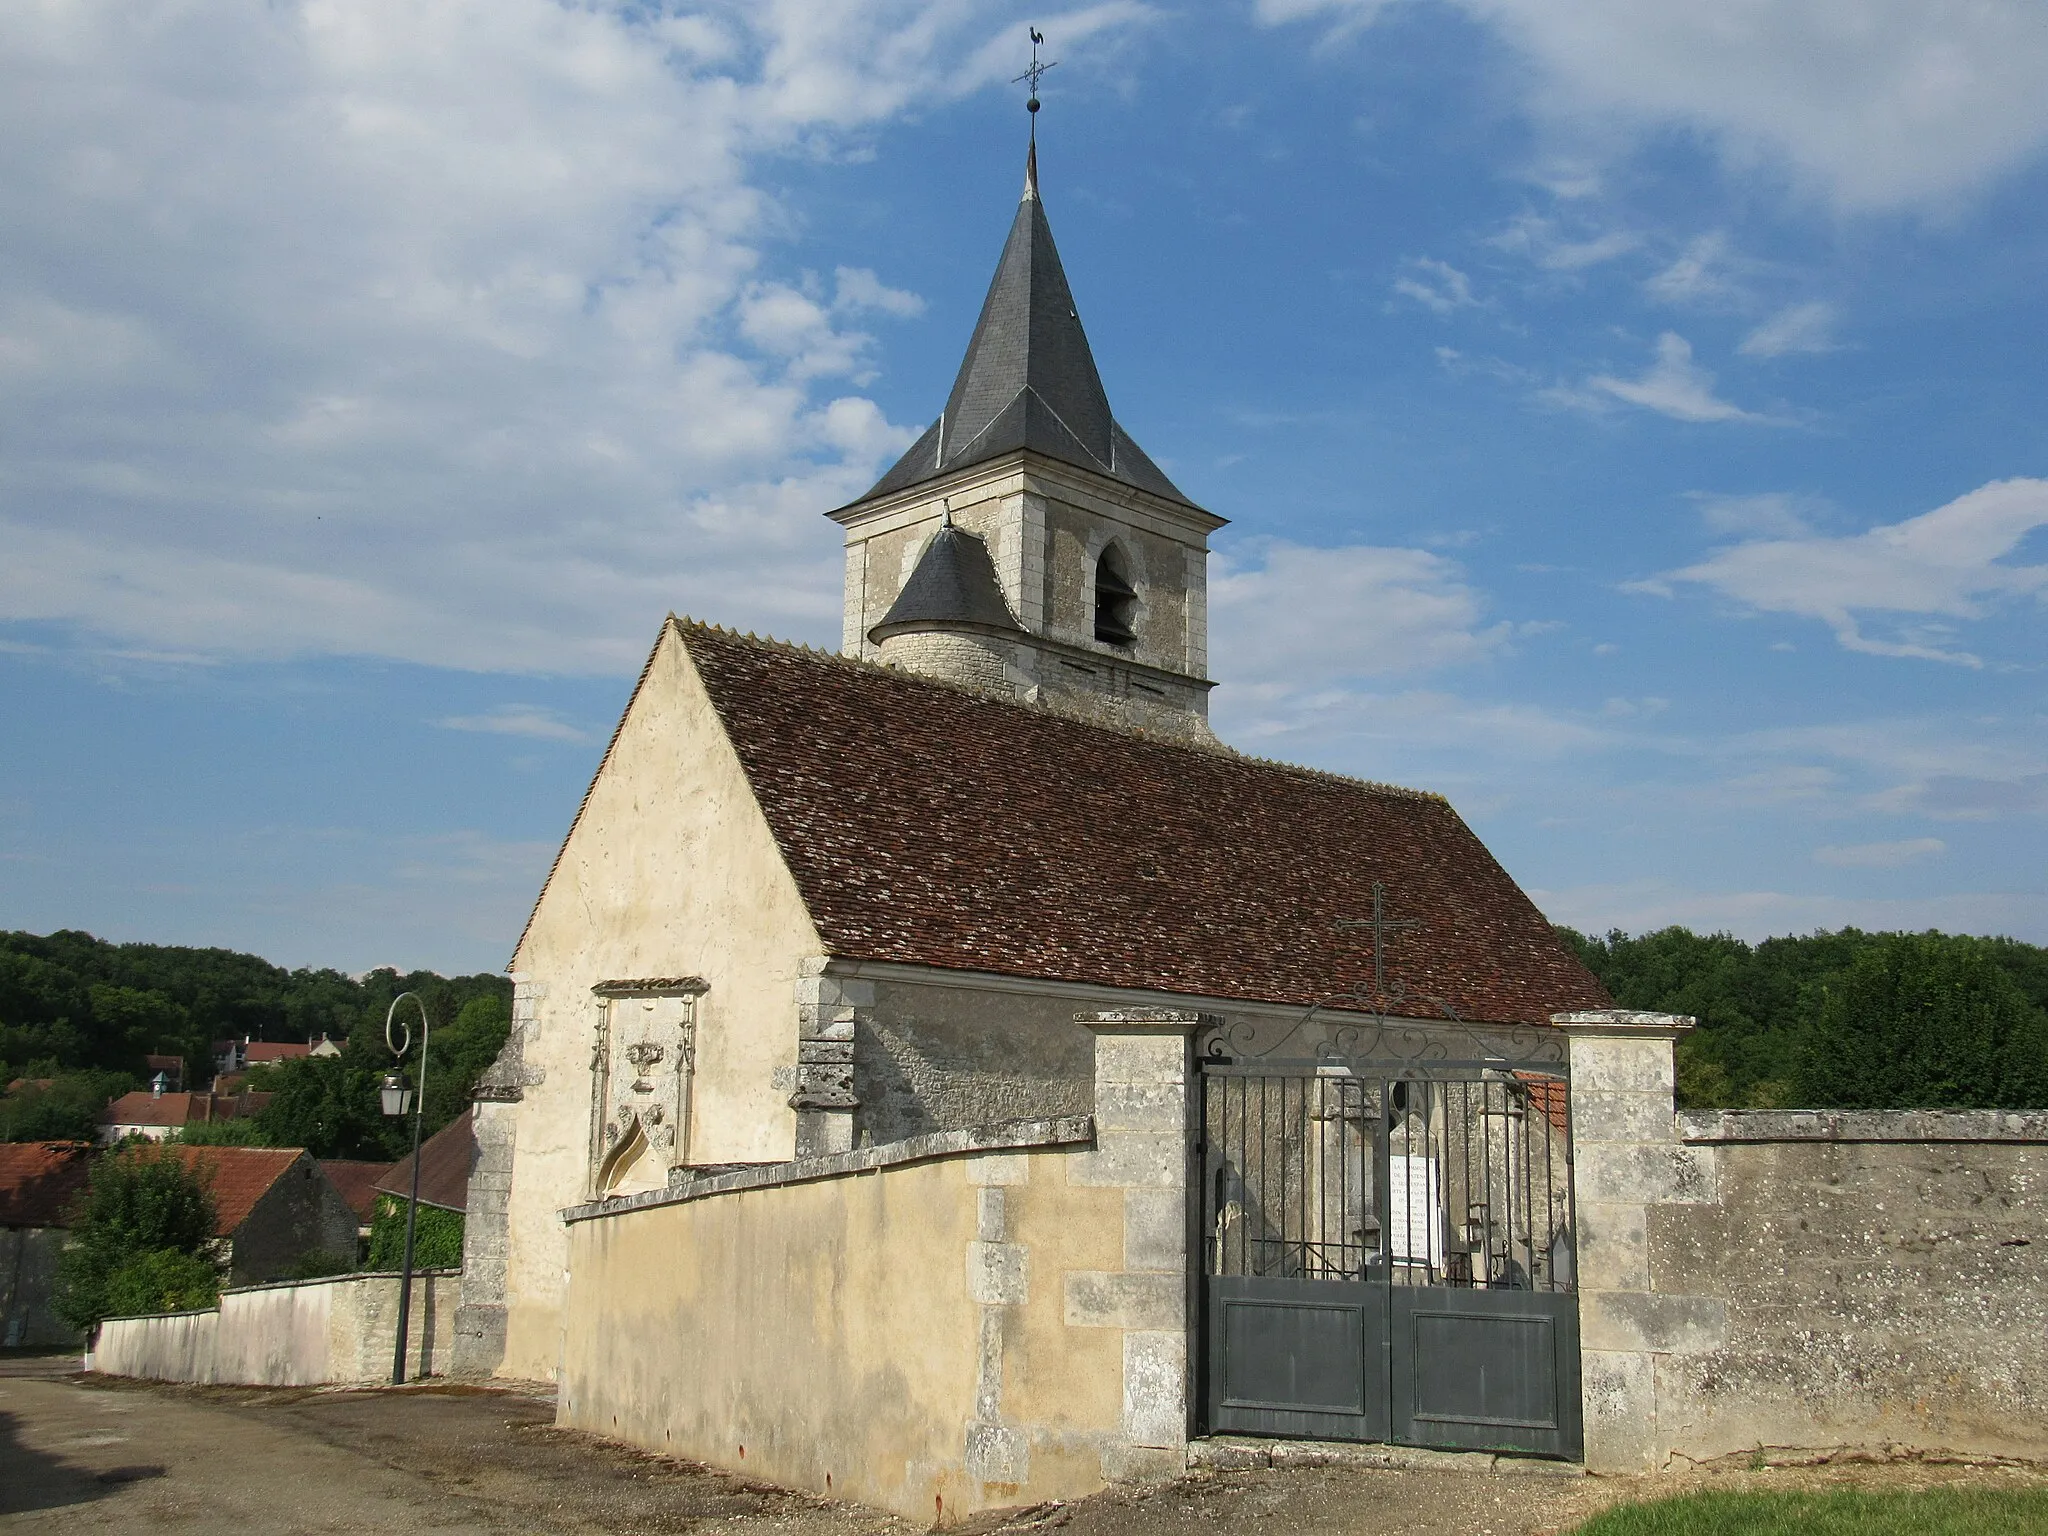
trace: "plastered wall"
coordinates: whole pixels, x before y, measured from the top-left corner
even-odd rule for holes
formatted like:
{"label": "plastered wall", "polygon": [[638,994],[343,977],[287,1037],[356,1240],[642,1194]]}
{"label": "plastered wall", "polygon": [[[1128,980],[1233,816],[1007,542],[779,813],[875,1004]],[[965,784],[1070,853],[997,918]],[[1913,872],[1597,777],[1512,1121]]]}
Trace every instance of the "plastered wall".
{"label": "plastered wall", "polygon": [[[399,1276],[391,1274],[369,1274],[235,1289],[224,1292],[216,1309],[110,1320],[102,1324],[87,1366],[103,1374],[206,1384],[293,1386],[390,1380],[395,1355]],[[415,1274],[408,1326],[407,1376],[440,1374],[447,1369],[460,1275],[446,1271]]]}
{"label": "plastered wall", "polygon": [[778,1182],[573,1212],[559,1422],[790,1485],[868,1502],[941,1525],[980,1509],[1086,1495],[1112,1480],[1173,1476],[1185,1466],[1187,1352],[1185,1034],[1101,1039],[1097,1053],[1098,1120],[1038,1122],[1024,1128],[1038,1145],[991,1147],[986,1133],[845,1153],[774,1174]]}
{"label": "plastered wall", "polygon": [[797,1059],[794,990],[800,959],[823,948],[678,633],[667,628],[514,960],[521,998],[506,1073],[512,1126],[494,1128],[493,1145],[511,1149],[503,1250],[504,1375],[552,1379],[559,1359],[567,1239],[558,1211],[589,1193],[591,1057],[601,1010],[591,987],[606,980],[695,974],[709,983],[697,1005],[691,1143],[682,1156],[696,1163],[776,1161],[792,1156],[796,1123],[783,1082]]}

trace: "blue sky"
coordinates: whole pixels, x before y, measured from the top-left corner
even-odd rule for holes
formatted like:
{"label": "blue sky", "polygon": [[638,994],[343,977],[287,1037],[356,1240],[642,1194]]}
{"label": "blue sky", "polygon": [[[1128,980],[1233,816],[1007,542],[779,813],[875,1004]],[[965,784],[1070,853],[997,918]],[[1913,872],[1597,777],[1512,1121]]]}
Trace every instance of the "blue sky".
{"label": "blue sky", "polygon": [[1549,914],[1587,928],[1724,927],[1751,937],[1850,923],[2048,937],[2048,309],[2048,31],[2034,10],[1919,0],[1738,0],[1702,9],[1595,0],[1242,0],[1033,10],[964,0],[561,6],[551,0],[81,1],[9,13],[0,44],[0,926],[248,948],[288,964],[501,966],[661,618],[668,609],[818,644],[837,639],[837,531],[818,514],[859,493],[941,405],[1012,213],[1021,173],[1026,22],[1050,35],[1040,158],[1047,208],[1119,418],[1192,497],[1226,517],[1212,579],[1216,726],[1247,751],[1445,791]]}

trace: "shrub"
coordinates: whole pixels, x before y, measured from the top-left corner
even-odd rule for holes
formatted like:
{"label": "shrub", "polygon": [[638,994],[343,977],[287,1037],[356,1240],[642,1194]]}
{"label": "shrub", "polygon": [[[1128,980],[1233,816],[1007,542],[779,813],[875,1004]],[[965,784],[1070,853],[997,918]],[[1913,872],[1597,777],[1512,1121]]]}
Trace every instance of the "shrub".
{"label": "shrub", "polygon": [[[70,1238],[59,1262],[55,1310],[69,1325],[86,1331],[123,1308],[115,1303],[117,1278],[123,1304],[159,1285],[153,1303],[142,1310],[164,1310],[166,1296],[195,1294],[197,1266],[207,1269],[217,1287],[219,1268],[211,1253],[216,1222],[216,1208],[205,1180],[164,1149],[143,1143],[101,1155],[72,1218]],[[173,1258],[190,1259],[191,1265],[173,1265]]]}

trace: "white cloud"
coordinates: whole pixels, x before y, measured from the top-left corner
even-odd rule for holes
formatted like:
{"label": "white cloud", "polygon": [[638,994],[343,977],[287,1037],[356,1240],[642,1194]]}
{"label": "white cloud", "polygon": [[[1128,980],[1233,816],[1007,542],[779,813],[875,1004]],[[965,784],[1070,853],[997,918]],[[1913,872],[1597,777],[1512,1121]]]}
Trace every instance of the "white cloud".
{"label": "white cloud", "polygon": [[1575,237],[1567,234],[1556,221],[1527,212],[1517,216],[1503,231],[1489,238],[1487,244],[1528,260],[1544,271],[1570,274],[1610,261],[1638,249],[1641,237],[1627,231],[1610,231]]}
{"label": "white cloud", "polygon": [[1736,274],[1739,265],[1725,233],[1714,232],[1692,239],[1678,257],[1646,281],[1645,290],[1653,297],[1665,303],[1693,306],[1723,304],[1742,299],[1747,291]]}
{"label": "white cloud", "polygon": [[443,717],[435,722],[441,728],[467,732],[497,734],[581,744],[591,739],[589,733],[562,720],[553,712],[538,706],[508,703],[480,715]]}
{"label": "white cloud", "polygon": [[1473,295],[1468,275],[1445,262],[1427,258],[1412,258],[1406,264],[1407,271],[1393,283],[1393,291],[1397,294],[1412,299],[1439,314],[1447,314],[1461,308],[1476,306],[1479,302]]}
{"label": "white cloud", "polygon": [[[0,618],[76,625],[97,643],[206,656],[365,654],[482,669],[607,673],[636,667],[662,612],[694,608],[822,639],[836,630],[837,564],[812,519],[860,492],[910,437],[858,391],[872,363],[868,327],[917,313],[920,300],[864,268],[819,278],[778,268],[774,243],[793,227],[756,169],[775,155],[857,153],[863,132],[906,109],[1007,79],[1023,25],[993,0],[890,0],[709,6],[692,16],[543,0],[315,0],[254,8],[236,0],[83,0],[11,11],[0,61],[0,400],[14,445],[0,473]],[[1120,0],[1060,18],[1061,43],[1103,48],[1153,13]]]}
{"label": "white cloud", "polygon": [[[1981,619],[2001,600],[2024,596],[2048,597],[2048,566],[2003,563],[2033,531],[2048,525],[2048,480],[2017,478],[1988,484],[1932,511],[1855,536],[1767,538],[1731,546],[1695,565],[1667,574],[1665,581],[1701,583],[1750,608],[1825,621],[1846,649],[1878,655],[1921,658],[1978,666],[1980,659],[1957,646],[1953,626],[1940,621]],[[1892,624],[1888,637],[1868,633],[1868,615],[1885,615]]]}
{"label": "white cloud", "polygon": [[1507,642],[1508,625],[1486,623],[1483,600],[1454,561],[1423,550],[1361,546],[1314,548],[1278,541],[1260,541],[1245,553],[1216,557],[1209,582],[1208,601],[1218,673],[1237,685],[1300,690],[1347,678],[1410,675],[1483,658]]}
{"label": "white cloud", "polygon": [[1701,423],[1729,421],[1762,422],[1771,419],[1723,400],[1714,393],[1714,376],[1694,362],[1691,344],[1672,331],[1658,337],[1655,359],[1644,373],[1632,379],[1603,374],[1589,377],[1583,391],[1552,392],[1549,398],[1568,404],[1598,404],[1604,395],[1682,421]]}
{"label": "white cloud", "polygon": [[1837,349],[1834,332],[1838,317],[1835,306],[1825,301],[1813,301],[1790,306],[1778,312],[1756,328],[1739,344],[1738,351],[1743,355],[1770,358],[1798,354],[1823,353]]}
{"label": "white cloud", "polygon": [[1736,495],[1696,492],[1687,494],[1698,505],[1706,525],[1716,533],[1800,537],[1812,532],[1809,510],[1820,506],[1815,498],[1777,492]]}
{"label": "white cloud", "polygon": [[1845,845],[1827,845],[1815,849],[1813,857],[1818,862],[1832,867],[1858,869],[1890,869],[1945,854],[1948,845],[1939,838],[1922,837],[1895,841]]}
{"label": "white cloud", "polygon": [[[2048,33],[2035,6],[1959,0],[1725,0],[1713,5],[1644,4],[1637,0],[1446,0],[1493,25],[1536,66],[1525,74],[1530,103],[1578,158],[1595,157],[1604,145],[1672,127],[1701,136],[1736,170],[1773,164],[1841,208],[1940,207],[2037,158],[2048,141]],[[1322,15],[1351,28],[1369,23],[1382,8],[1378,0],[1262,0],[1260,16],[1275,23]]]}

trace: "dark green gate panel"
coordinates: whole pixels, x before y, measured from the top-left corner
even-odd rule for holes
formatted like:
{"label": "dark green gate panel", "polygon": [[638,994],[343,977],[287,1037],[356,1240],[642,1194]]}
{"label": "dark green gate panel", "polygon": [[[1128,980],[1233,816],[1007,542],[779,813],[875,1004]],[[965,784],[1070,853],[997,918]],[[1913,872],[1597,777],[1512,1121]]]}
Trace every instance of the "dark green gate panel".
{"label": "dark green gate panel", "polygon": [[1389,1427],[1384,1380],[1387,1339],[1385,1286],[1288,1278],[1208,1277],[1207,1424],[1216,1432],[1356,1440],[1385,1440]]}
{"label": "dark green gate panel", "polygon": [[1577,1297],[1569,1293],[1392,1286],[1392,1413],[1395,1439],[1414,1445],[1518,1452],[1572,1458],[1582,1455]]}

